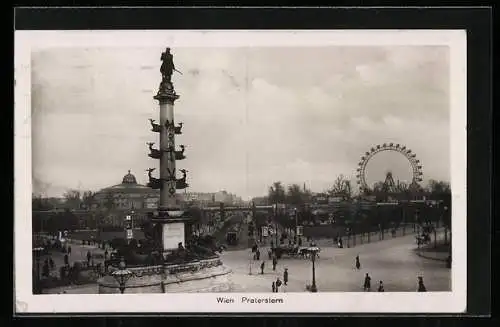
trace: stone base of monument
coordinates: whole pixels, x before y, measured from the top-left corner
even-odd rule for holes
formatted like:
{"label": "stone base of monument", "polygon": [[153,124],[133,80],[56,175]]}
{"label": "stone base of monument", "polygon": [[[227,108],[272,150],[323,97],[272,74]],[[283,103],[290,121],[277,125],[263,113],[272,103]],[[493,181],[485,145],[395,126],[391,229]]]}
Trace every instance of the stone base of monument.
{"label": "stone base of monument", "polygon": [[[231,292],[234,288],[231,278],[232,272],[228,267],[224,266],[219,258],[215,258],[180,264],[172,264],[161,266],[149,266],[128,268],[134,275],[126,282],[125,294],[140,293],[170,293]],[[98,279],[99,290],[99,294],[105,294],[120,293],[118,282],[110,275]]]}
{"label": "stone base of monument", "polygon": [[[124,291],[125,294],[140,293],[163,293],[163,266],[147,266],[143,267],[126,268],[134,274],[126,282],[126,287]],[[99,279],[98,281],[99,289],[98,287],[99,294],[107,294],[120,293],[119,284],[113,276],[108,275]]]}
{"label": "stone base of monument", "polygon": [[222,292],[230,292],[234,287],[231,280],[231,270],[227,267],[223,265],[219,258],[215,259],[205,260],[182,265],[173,265],[165,266],[164,285],[167,293]]}

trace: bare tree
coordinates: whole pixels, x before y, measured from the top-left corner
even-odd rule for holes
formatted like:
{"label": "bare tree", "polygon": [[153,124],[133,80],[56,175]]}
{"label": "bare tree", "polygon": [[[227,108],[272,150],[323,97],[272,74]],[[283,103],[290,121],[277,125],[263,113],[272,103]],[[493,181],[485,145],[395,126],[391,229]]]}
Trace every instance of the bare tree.
{"label": "bare tree", "polygon": [[81,203],[81,195],[80,191],[72,189],[70,189],[63,194],[63,196],[65,199],[67,204],[72,208],[80,208]]}
{"label": "bare tree", "polygon": [[91,191],[85,191],[82,196],[82,200],[81,201],[83,206],[87,209],[91,209],[92,203],[93,205],[95,193]]}
{"label": "bare tree", "polygon": [[305,197],[305,193],[298,184],[293,184],[288,186],[287,195],[288,203],[296,205],[300,205],[304,203]]}
{"label": "bare tree", "polygon": [[270,187],[269,188],[268,196],[271,203],[282,203],[285,201],[286,197],[285,189],[280,181],[276,181],[278,182],[274,182],[272,186]]}
{"label": "bare tree", "polygon": [[343,196],[349,198],[353,197],[352,196],[352,191],[351,184],[347,177],[342,174],[336,178],[331,188],[327,191],[329,195],[334,196]]}

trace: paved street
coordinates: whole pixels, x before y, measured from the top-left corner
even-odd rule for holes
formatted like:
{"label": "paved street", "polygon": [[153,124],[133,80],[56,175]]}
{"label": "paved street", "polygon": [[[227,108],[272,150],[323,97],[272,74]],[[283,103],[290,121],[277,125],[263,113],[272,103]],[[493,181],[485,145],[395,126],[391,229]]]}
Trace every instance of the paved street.
{"label": "paved street", "polygon": [[[372,276],[372,290],[376,290],[379,280],[383,280],[386,292],[395,291],[415,291],[417,286],[417,276],[423,276],[428,291],[451,291],[451,270],[446,268],[443,262],[421,258],[414,253],[415,243],[414,234],[378,242],[361,245],[351,248],[322,247],[320,257],[316,262],[316,284],[320,292],[352,291],[350,292],[362,291],[365,272]],[[260,275],[260,262],[252,261],[252,275],[249,275],[250,259],[250,250],[226,252],[222,254],[223,262],[233,270],[233,280],[238,286],[235,292],[252,292],[271,291],[271,283],[278,277],[282,278],[283,271],[286,266],[289,271],[289,286],[281,291],[290,292],[304,292],[306,284],[311,284],[312,268],[311,260],[284,257],[279,261],[276,272],[272,272],[272,265],[267,256],[267,249],[261,250],[261,259],[265,259],[266,266],[264,275]],[[354,267],[356,254],[360,256],[361,268],[358,272]]]}
{"label": "paved street", "polygon": [[[372,278],[372,291],[375,291],[379,280],[383,280],[386,292],[415,292],[417,284],[417,276],[423,276],[428,291],[451,291],[451,270],[446,268],[444,262],[422,258],[415,254],[415,242],[414,235],[409,235],[348,248],[341,249],[331,246],[321,246],[320,259],[316,259],[316,282],[319,292],[337,292],[341,291],[356,292],[361,291],[365,273],[369,273]],[[286,266],[289,271],[289,280],[288,285],[281,288],[280,292],[304,292],[306,285],[311,283],[312,271],[312,264],[310,260],[304,259],[284,257],[278,263],[276,271],[272,272],[272,265],[267,256],[267,248],[261,248],[261,259],[266,260],[264,274],[260,275],[260,261],[249,260],[252,256],[251,250],[225,251],[221,256],[224,263],[233,270],[232,280],[235,285],[233,292],[271,292],[271,284],[278,276],[282,280],[283,271]],[[84,287],[64,288],[67,293],[76,293],[80,294],[97,292],[97,285],[88,285]],[[70,260],[84,260],[88,246],[72,245],[74,254]],[[356,254],[360,256],[361,268],[358,272],[354,267]],[[52,289],[49,293],[60,293],[64,289]],[[63,255],[56,254],[54,258],[62,261]],[[252,275],[249,275],[250,262],[252,265]]]}
{"label": "paved street", "polygon": [[[72,251],[71,255],[68,257],[70,265],[77,261],[87,261],[87,251],[90,251],[93,256],[94,260],[94,264],[105,262],[103,257],[104,253],[104,250],[100,249],[95,246],[81,245],[81,242],[76,241],[75,243],[70,244]],[[53,276],[59,276],[59,268],[64,265],[64,256],[65,254],[58,250],[52,250],[49,256],[42,256],[40,260],[41,267],[45,258],[52,257],[55,264],[55,269],[50,272]]]}

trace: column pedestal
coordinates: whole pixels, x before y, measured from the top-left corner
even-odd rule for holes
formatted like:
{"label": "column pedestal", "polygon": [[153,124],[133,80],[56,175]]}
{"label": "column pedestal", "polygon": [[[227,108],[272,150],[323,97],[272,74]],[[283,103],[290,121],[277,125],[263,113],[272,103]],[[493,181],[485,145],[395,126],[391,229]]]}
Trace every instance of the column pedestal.
{"label": "column pedestal", "polygon": [[160,210],[154,214],[151,220],[154,223],[158,223],[162,225],[161,231],[162,231],[161,237],[163,246],[163,249],[167,254],[178,248],[179,242],[185,247],[185,242],[188,237],[187,232],[189,230],[188,225],[192,218],[188,216],[185,211],[179,210]]}

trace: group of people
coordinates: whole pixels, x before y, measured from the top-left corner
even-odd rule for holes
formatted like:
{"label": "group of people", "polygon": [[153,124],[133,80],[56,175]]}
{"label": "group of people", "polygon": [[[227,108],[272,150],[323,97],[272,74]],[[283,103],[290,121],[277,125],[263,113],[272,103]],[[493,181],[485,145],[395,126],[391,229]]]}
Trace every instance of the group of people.
{"label": "group of people", "polygon": [[278,293],[281,286],[283,285],[287,286],[288,280],[288,268],[285,268],[284,270],[283,277],[283,281],[282,283],[279,277],[277,277],[276,281],[273,281],[271,286],[273,294],[274,292]]}
{"label": "group of people", "polygon": [[[366,272],[364,279],[363,287],[363,291],[368,292],[372,291],[371,290],[371,279],[370,275]],[[424,284],[423,277],[419,276],[418,276],[417,280],[418,280],[417,292],[426,292],[426,288]],[[355,258],[355,266],[357,270],[361,270],[361,265],[359,256],[358,254]],[[382,280],[380,280],[378,285],[377,292],[385,292],[385,290],[384,285]]]}

